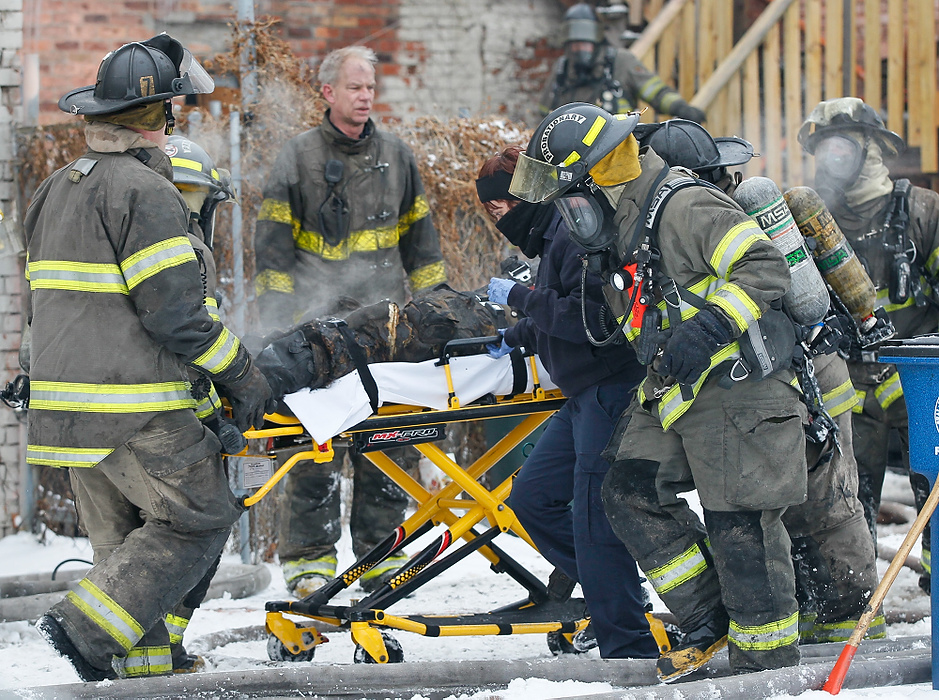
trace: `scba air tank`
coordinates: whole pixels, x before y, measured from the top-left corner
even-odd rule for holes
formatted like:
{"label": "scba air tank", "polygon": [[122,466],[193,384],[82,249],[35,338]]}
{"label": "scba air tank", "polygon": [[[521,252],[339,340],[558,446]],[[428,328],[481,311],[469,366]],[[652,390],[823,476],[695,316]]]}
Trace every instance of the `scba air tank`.
{"label": "scba air tank", "polygon": [[876,300],[875,287],[821,197],[810,187],[794,187],[785,192],[785,199],[803,236],[815,240],[814,256],[819,270],[857,322],[862,331],[870,330],[876,322],[874,311]]}
{"label": "scba air tank", "polygon": [[771,179],[763,177],[753,177],[742,181],[732,196],[745,212],[754,218],[762,229],[785,256],[789,266],[791,285],[783,299],[793,319],[806,326],[814,326],[823,320],[829,309],[829,295],[825,283],[814,262],[803,237],[779,189]]}

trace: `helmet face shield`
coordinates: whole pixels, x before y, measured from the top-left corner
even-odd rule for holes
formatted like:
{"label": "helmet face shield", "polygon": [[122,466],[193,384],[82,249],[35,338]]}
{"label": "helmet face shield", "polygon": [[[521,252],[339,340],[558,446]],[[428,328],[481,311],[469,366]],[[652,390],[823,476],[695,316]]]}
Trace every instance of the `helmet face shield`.
{"label": "helmet face shield", "polygon": [[559,170],[557,166],[534,159],[520,152],[516,168],[509,187],[509,193],[525,201],[536,204],[546,202],[557,197],[561,193],[562,189],[558,174]]}
{"label": "helmet face shield", "polygon": [[816,176],[816,183],[821,179],[822,183],[830,187],[841,188],[851,185],[857,178],[861,171],[865,158],[864,148],[855,139],[835,134],[820,139],[815,146]]}
{"label": "helmet face shield", "polygon": [[198,60],[194,58],[190,51],[187,48],[183,53],[183,57],[179,69],[180,78],[183,82],[184,89],[179,91],[179,94],[209,94],[213,92],[215,88],[215,83],[208,73]]}

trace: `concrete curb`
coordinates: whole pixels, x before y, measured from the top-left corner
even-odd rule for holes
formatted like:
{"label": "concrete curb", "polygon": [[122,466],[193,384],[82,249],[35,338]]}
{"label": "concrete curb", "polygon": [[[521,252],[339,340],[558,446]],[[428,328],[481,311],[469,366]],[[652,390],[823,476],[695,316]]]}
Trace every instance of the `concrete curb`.
{"label": "concrete curb", "polygon": [[[318,665],[314,662],[295,666],[241,671],[227,671],[121,681],[28,688],[16,691],[0,691],[0,700],[62,700],[135,698],[153,700],[192,698],[234,699],[295,696],[299,693],[319,697],[410,697],[417,693],[433,697],[488,688],[504,688],[515,678],[540,678],[555,681],[605,682],[624,689],[591,696],[591,700],[618,700],[628,698],[655,700],[710,700],[715,697],[753,700],[820,687],[833,666],[833,658],[810,659],[803,666],[742,676],[730,676],[725,653],[713,661],[707,671],[709,678],[666,686],[656,681],[654,660],[606,660],[571,656],[513,661],[460,661],[383,665]],[[872,687],[925,682],[931,677],[931,661],[928,651],[915,650],[872,653],[863,646],[847,677],[845,688]]]}
{"label": "concrete curb", "polygon": [[[81,578],[87,570],[75,570],[58,573],[56,580],[52,581],[49,573],[18,577],[7,577],[0,580],[0,622],[37,619],[62,598],[64,593],[73,583]],[[270,585],[271,577],[268,567],[261,565],[221,565],[209,588],[206,599],[222,598],[226,593],[235,599],[245,598],[264,590]],[[28,595],[16,595],[16,591],[34,591]],[[49,592],[39,592],[44,589]]]}

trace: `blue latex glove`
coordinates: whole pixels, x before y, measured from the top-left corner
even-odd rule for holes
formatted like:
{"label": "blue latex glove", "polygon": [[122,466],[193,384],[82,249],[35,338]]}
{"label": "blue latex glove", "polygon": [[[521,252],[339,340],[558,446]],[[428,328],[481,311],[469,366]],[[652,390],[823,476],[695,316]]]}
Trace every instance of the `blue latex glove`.
{"label": "blue latex glove", "polygon": [[488,287],[488,300],[496,304],[507,304],[508,296],[511,290],[516,285],[515,281],[494,277],[490,281]]}
{"label": "blue latex glove", "polygon": [[492,343],[488,343],[486,346],[489,358],[498,359],[510,353],[514,349],[507,344],[504,338],[505,329],[498,329],[498,333],[501,339],[500,344]]}

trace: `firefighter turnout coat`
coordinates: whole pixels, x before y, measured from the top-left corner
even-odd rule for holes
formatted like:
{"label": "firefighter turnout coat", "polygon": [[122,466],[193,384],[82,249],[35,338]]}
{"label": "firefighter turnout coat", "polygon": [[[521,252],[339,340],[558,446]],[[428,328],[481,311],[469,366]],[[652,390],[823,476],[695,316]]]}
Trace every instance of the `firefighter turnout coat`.
{"label": "firefighter turnout coat", "polygon": [[185,204],[172,183],[172,170],[167,155],[131,130],[99,122],[85,127],[91,151],[42,182],[26,214],[27,272],[31,294],[31,393],[27,458],[29,464],[63,467],[93,467],[161,412],[195,409],[186,367],[192,367],[222,383],[241,377],[251,360],[236,336],[206,310],[199,266],[189,237]]}
{"label": "firefighter turnout coat", "polygon": [[321,125],[290,139],[279,154],[268,181],[258,218],[255,243],[257,265],[256,290],[259,299],[262,327],[288,326],[302,317],[313,318],[335,312],[334,301],[344,296],[366,305],[388,298],[403,306],[405,272],[412,294],[447,280],[440,247],[413,153],[397,136],[378,130],[370,119],[360,139],[349,138],[331,124],[328,111]]}

